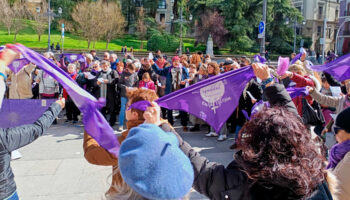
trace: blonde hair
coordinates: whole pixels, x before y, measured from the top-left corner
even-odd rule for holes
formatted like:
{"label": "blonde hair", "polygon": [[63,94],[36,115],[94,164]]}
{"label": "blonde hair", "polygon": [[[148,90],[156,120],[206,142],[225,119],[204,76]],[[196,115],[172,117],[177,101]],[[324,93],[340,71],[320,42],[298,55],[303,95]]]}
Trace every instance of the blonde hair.
{"label": "blonde hair", "polygon": [[292,72],[301,72],[305,74],[307,74],[306,71],[302,65],[296,64],[294,64],[288,67],[290,68],[288,70]]}
{"label": "blonde hair", "polygon": [[190,61],[190,64],[193,64],[197,66],[198,67],[201,62],[201,58],[200,55],[196,54],[193,54]]}

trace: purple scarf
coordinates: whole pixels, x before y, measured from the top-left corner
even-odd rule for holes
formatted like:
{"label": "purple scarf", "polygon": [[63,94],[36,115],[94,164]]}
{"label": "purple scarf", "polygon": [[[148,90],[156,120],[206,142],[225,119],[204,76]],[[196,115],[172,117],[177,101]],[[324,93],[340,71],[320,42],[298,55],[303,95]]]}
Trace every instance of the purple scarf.
{"label": "purple scarf", "polygon": [[303,53],[300,53],[294,57],[291,62],[291,64],[293,64],[302,57]]}
{"label": "purple scarf", "polygon": [[8,66],[9,69],[16,74],[23,68],[30,63],[26,58],[21,58],[23,59],[18,59],[14,61],[9,65]]}
{"label": "purple scarf", "polygon": [[254,58],[254,62],[256,62],[264,64],[266,61],[266,59],[259,55],[255,55]]}
{"label": "purple scarf", "polygon": [[350,54],[347,54],[329,63],[322,65],[318,65],[310,66],[312,70],[318,71],[322,71],[326,72],[331,75],[337,80],[339,81],[343,81],[349,79],[350,79]]}
{"label": "purple scarf", "polygon": [[329,159],[329,163],[327,167],[327,169],[334,169],[338,164],[344,157],[349,151],[350,153],[350,139],[339,144],[334,145],[331,150],[330,152]]}
{"label": "purple scarf", "polygon": [[118,157],[120,145],[115,135],[113,129],[109,125],[103,116],[99,111],[105,104],[105,100],[103,99],[98,100],[78,85],[70,76],[57,66],[50,60],[22,45],[19,44],[11,46],[18,51],[26,58],[31,62],[39,66],[43,70],[59,82],[65,89],[76,105],[80,110],[83,114],[83,123],[84,123],[86,132],[97,141],[99,145],[105,149],[110,153],[116,157]]}

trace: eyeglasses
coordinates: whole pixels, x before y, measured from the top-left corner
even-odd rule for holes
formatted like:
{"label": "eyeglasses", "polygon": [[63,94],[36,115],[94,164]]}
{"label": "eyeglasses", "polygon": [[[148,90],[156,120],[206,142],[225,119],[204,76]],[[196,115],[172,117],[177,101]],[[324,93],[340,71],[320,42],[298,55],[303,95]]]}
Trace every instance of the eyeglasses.
{"label": "eyeglasses", "polygon": [[333,125],[332,129],[335,134],[338,134],[339,131],[343,129],[335,125]]}

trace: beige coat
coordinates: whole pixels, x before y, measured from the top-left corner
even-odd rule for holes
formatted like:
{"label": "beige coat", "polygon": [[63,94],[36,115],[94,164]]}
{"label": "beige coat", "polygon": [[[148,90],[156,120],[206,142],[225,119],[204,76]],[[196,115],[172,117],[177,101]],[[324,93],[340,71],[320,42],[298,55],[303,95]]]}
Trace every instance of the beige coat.
{"label": "beige coat", "polygon": [[336,189],[333,193],[334,197],[334,199],[343,200],[350,200],[350,152],[348,152],[345,156],[332,171],[332,174],[336,177],[337,181],[337,185]]}
{"label": "beige coat", "polygon": [[16,74],[15,75],[12,71],[9,75],[9,79],[8,79],[11,83],[9,86],[9,99],[29,99],[33,97],[32,90],[32,78],[31,73],[35,67],[35,65],[31,64],[29,64],[29,65],[25,67]]}

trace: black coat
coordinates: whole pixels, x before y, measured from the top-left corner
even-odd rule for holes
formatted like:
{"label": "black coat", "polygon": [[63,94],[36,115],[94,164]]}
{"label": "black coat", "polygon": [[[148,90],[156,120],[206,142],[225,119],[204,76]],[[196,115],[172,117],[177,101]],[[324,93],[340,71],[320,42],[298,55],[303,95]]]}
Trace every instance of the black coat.
{"label": "black coat", "polygon": [[144,73],[148,72],[153,82],[156,83],[158,77],[157,76],[157,75],[152,68],[151,66],[148,70],[147,68],[147,70],[142,67],[139,71],[138,74],[139,81],[140,80],[142,80],[142,77]]}
{"label": "black coat", "polygon": [[[290,188],[274,185],[270,185],[270,187],[262,186],[258,183],[252,184],[248,177],[240,168],[235,161],[231,162],[227,167],[219,163],[209,162],[207,158],[203,157],[192,148],[189,144],[185,142],[178,135],[180,147],[184,153],[188,156],[191,161],[194,171],[194,181],[193,186],[195,190],[213,200],[222,200],[226,199],[235,200],[274,200],[295,199],[289,189]],[[290,111],[298,115],[296,108],[289,95],[286,91],[283,85],[276,84],[265,89],[265,96],[266,98],[272,106],[285,106]],[[322,183],[314,192],[311,197],[305,199],[310,200],[331,200],[332,197],[326,184]]]}

